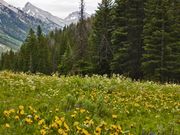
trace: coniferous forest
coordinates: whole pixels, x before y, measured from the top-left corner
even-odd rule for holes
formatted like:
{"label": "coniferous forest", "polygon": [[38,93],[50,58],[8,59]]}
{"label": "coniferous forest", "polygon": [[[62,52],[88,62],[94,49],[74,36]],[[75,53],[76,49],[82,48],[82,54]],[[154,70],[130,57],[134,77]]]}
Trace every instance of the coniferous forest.
{"label": "coniferous forest", "polygon": [[99,75],[108,74],[106,75],[118,74],[135,79],[151,80],[161,82],[180,82],[180,3],[176,0],[115,0],[114,2],[111,0],[102,0],[98,7],[96,13],[89,18],[84,18],[85,3],[81,1],[79,23],[67,26],[62,29],[57,29],[48,34],[44,34],[41,29],[41,26],[38,26],[37,30],[30,29],[29,34],[18,52],[10,51],[2,54],[0,62],[0,70],[11,70],[17,72],[25,72],[51,74],[57,72],[63,75],[84,75],[101,74]]}

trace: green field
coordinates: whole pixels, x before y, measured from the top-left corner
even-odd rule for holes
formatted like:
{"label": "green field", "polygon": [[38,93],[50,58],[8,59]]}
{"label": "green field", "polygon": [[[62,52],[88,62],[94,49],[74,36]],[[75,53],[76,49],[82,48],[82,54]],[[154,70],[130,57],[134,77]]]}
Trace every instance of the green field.
{"label": "green field", "polygon": [[170,84],[162,85],[151,82],[133,82],[132,80],[119,76],[114,76],[109,79],[105,76],[82,77],[78,76],[67,77],[61,76],[60,78],[55,75],[51,76],[37,75],[29,75],[21,73],[16,74],[11,72],[3,71],[5,72],[0,72],[0,135],[43,135],[47,134],[54,135],[58,134],[69,135],[111,135],[129,134],[140,135],[179,135],[180,133],[180,85]]}

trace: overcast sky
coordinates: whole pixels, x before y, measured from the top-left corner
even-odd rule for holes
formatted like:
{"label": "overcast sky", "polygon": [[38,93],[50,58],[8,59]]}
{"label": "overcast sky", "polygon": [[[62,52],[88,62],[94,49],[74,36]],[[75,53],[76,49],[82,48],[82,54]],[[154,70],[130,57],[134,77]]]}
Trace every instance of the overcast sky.
{"label": "overcast sky", "polygon": [[[71,12],[79,10],[79,6],[80,0],[3,0],[13,5],[16,7],[18,7],[22,8],[28,1],[34,5],[44,10],[48,11],[54,15],[59,16],[57,17],[63,18],[67,16]],[[101,0],[85,0],[86,4],[86,12],[90,14],[94,13],[94,12],[97,8],[98,2],[101,2]]]}

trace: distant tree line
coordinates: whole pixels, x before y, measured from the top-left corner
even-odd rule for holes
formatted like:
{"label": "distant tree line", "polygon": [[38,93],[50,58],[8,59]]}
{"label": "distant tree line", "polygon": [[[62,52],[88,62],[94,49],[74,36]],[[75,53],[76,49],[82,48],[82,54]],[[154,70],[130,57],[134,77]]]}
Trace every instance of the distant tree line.
{"label": "distant tree line", "polygon": [[7,69],[15,71],[31,72],[34,73],[40,72],[46,74],[50,74],[54,72],[58,72],[65,75],[70,74],[79,74],[83,75],[88,74],[99,74],[101,75],[106,74],[110,75],[114,73],[119,74],[136,79],[143,79],[164,82],[180,82],[180,3],[176,0],[115,0],[115,3],[110,0],[103,0],[99,5],[95,15],[87,19],[84,18],[84,1],[81,0],[81,6],[79,23],[67,26],[62,29],[53,31],[46,35],[43,34],[40,25],[37,29],[36,33],[31,29],[25,41],[18,52],[10,51],[2,54],[0,64],[0,69]]}

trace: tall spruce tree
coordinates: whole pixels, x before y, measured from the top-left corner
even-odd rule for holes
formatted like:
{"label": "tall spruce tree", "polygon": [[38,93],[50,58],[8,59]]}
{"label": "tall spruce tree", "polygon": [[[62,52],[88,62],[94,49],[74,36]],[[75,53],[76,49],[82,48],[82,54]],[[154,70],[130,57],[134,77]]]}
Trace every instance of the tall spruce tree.
{"label": "tall spruce tree", "polygon": [[169,80],[172,81],[180,82],[180,34],[179,36],[180,30],[180,2],[177,0],[171,0],[167,6],[169,6],[167,13],[169,19],[170,27],[168,33],[170,38],[169,41],[169,48],[171,48],[170,51],[170,57],[168,61],[168,71],[169,69],[168,76]]}
{"label": "tall spruce tree", "polygon": [[141,65],[141,61],[143,48],[143,41],[142,37],[143,29],[144,9],[144,1],[142,0],[116,0],[115,2],[114,15],[113,19],[114,25],[114,29],[112,33],[113,54],[113,59],[111,65],[112,70],[113,72],[123,74],[131,77],[137,79],[142,77]]}
{"label": "tall spruce tree", "polygon": [[142,65],[145,76],[145,78],[152,80],[157,80],[163,82],[168,81],[170,81],[174,78],[171,76],[176,76],[176,75],[179,71],[179,45],[178,40],[179,42],[178,36],[174,34],[179,32],[178,25],[178,15],[175,13],[177,8],[175,1],[163,0],[148,0],[146,3],[146,7],[145,8],[146,10],[145,14],[146,16],[144,28],[144,36],[145,52],[143,56],[143,61]]}
{"label": "tall spruce tree", "polygon": [[36,56],[37,46],[37,42],[35,32],[34,33],[33,29],[30,29],[29,33],[26,40],[25,41],[25,47],[26,45],[25,50],[26,48],[24,55],[28,57],[26,65],[27,63],[28,65],[28,70],[33,73],[37,72],[36,71],[36,62],[37,58]]}
{"label": "tall spruce tree", "polygon": [[38,26],[37,29],[37,50],[34,52],[36,52],[37,64],[37,71],[43,73],[47,74],[51,72],[50,56],[50,52],[48,47],[48,43],[47,45],[48,41],[47,38],[43,35],[42,30],[40,26]]}
{"label": "tall spruce tree", "polygon": [[111,39],[112,21],[111,22],[112,18],[111,14],[113,3],[112,5],[112,0],[102,0],[101,4],[100,2],[99,5],[98,10],[97,10],[94,18],[93,27],[93,31],[91,35],[92,45],[93,46],[91,52],[92,50],[92,59],[95,70],[95,73],[102,74],[110,74],[110,64],[112,57],[112,52]]}
{"label": "tall spruce tree", "polygon": [[77,24],[76,45],[73,52],[74,58],[74,62],[73,67],[71,72],[74,74],[83,74],[81,75],[87,74],[88,71],[90,66],[90,63],[88,59],[88,35],[86,19],[85,12],[85,4],[84,0],[81,0],[80,3],[79,20],[78,24]]}

